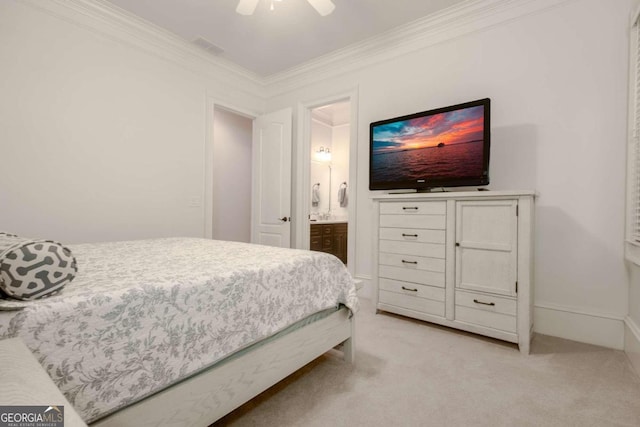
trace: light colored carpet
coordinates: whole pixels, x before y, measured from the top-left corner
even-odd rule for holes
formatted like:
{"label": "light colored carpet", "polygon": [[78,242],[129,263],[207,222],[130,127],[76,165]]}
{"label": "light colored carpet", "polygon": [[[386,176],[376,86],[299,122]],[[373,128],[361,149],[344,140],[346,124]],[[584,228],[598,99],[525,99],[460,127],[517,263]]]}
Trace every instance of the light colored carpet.
{"label": "light colored carpet", "polygon": [[535,334],[530,356],[522,356],[515,345],[389,314],[376,314],[370,301],[361,299],[362,307],[356,318],[356,365],[347,365],[333,351],[316,360],[219,421],[214,426],[544,426],[640,426],[640,381],[623,352]]}

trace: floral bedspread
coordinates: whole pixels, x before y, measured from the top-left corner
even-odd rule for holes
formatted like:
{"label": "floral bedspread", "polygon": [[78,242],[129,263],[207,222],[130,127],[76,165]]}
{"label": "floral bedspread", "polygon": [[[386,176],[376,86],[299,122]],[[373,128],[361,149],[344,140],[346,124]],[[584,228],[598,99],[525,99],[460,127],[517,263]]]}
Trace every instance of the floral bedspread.
{"label": "floral bedspread", "polygon": [[23,310],[0,311],[0,338],[20,337],[87,423],[141,399],[182,379],[249,345],[267,337],[316,312],[343,304],[355,312],[358,307],[355,286],[347,270],[337,258],[323,253],[203,239],[170,238],[161,239],[93,244],[69,245],[78,262],[78,275],[60,294],[42,300],[22,302]]}

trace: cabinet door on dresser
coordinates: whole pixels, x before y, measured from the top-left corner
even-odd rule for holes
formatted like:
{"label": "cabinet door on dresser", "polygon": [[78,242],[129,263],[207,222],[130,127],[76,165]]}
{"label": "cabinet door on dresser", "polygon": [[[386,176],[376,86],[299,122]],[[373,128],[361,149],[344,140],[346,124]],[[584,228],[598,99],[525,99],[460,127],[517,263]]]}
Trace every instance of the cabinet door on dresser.
{"label": "cabinet door on dresser", "polygon": [[455,320],[513,334],[517,333],[517,238],[518,232],[516,200],[499,200],[497,201],[460,201],[456,203],[456,227]]}
{"label": "cabinet door on dresser", "polygon": [[446,201],[410,201],[406,202],[380,202],[378,260],[378,275],[379,279],[378,298],[379,306],[384,309],[402,314],[420,314],[443,317],[445,313],[445,279]]}

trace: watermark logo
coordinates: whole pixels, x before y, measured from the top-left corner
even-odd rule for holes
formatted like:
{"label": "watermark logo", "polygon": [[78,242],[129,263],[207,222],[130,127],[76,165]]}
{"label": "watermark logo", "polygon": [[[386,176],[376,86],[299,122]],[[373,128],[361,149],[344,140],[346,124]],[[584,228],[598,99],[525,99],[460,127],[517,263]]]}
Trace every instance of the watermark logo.
{"label": "watermark logo", "polygon": [[56,406],[0,406],[0,427],[64,427],[64,406],[58,405]]}

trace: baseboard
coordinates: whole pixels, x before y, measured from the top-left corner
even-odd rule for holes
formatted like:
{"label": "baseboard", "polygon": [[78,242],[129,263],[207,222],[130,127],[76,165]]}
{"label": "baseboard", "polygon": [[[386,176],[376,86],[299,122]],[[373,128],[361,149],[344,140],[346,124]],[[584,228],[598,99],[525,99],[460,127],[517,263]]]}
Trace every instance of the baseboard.
{"label": "baseboard", "polygon": [[589,312],[568,307],[557,306],[549,304],[535,304],[534,309],[534,332],[615,349],[623,350],[625,345],[625,319],[616,315]]}
{"label": "baseboard", "polygon": [[640,376],[640,326],[627,316],[624,321],[625,327],[625,342],[624,349],[636,373]]}
{"label": "baseboard", "polygon": [[[590,312],[573,308],[547,304],[535,304],[534,309],[534,332],[538,333],[619,350],[625,350],[636,370],[640,374],[640,328],[629,318],[608,314]],[[357,275],[356,278],[362,280],[363,286],[358,292],[359,297],[372,300],[373,294],[373,286],[371,277]]]}

